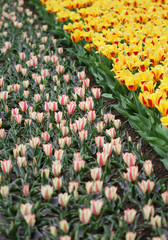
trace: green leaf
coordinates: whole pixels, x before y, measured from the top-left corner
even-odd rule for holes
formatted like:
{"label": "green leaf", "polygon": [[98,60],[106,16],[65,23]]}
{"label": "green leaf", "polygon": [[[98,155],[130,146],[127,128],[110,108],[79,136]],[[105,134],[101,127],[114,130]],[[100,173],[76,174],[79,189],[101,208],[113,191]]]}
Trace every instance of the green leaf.
{"label": "green leaf", "polygon": [[161,159],[161,161],[164,165],[167,170],[168,170],[168,158],[164,159]]}

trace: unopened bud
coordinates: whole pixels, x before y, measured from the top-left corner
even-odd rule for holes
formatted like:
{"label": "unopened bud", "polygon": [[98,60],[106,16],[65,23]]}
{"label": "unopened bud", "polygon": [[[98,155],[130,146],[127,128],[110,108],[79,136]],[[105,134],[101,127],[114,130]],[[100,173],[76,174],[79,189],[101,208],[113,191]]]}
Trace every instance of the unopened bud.
{"label": "unopened bud", "polygon": [[55,226],[50,226],[50,232],[55,238],[57,235],[57,230]]}

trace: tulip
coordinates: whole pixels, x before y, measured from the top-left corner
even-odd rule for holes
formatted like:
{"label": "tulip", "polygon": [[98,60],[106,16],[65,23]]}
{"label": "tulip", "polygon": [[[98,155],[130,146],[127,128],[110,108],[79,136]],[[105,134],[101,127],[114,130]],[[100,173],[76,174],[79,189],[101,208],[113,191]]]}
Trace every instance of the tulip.
{"label": "tulip", "polygon": [[147,190],[149,193],[153,190],[153,189],[155,185],[156,184],[152,181],[151,181],[148,179],[147,181],[143,180],[140,182],[138,182],[138,185],[142,192],[145,194]]}
{"label": "tulip", "polygon": [[150,216],[152,216],[153,218],[154,214],[154,206],[153,205],[149,206],[150,205],[146,205],[142,208],[144,217],[145,220],[149,220]]}
{"label": "tulip", "polygon": [[151,217],[151,223],[154,229],[155,227],[155,230],[157,226],[158,227],[160,228],[161,227],[161,223],[162,217],[158,215],[154,216],[156,217]]}
{"label": "tulip", "polygon": [[146,175],[149,176],[153,173],[153,165],[151,160],[146,160],[144,164],[143,163],[143,168],[145,172]]}
{"label": "tulip", "polygon": [[45,176],[46,180],[47,179],[49,178],[50,170],[51,169],[41,169],[41,177]]}
{"label": "tulip", "polygon": [[53,54],[50,58],[53,64],[54,63],[55,64],[56,62],[57,64],[59,59],[58,56],[54,55]]}
{"label": "tulip", "polygon": [[10,160],[5,160],[1,161],[1,166],[2,170],[4,173],[9,174],[11,172],[12,166],[12,161]]}
{"label": "tulip", "polygon": [[68,135],[69,131],[69,130],[68,126],[62,126],[61,129],[62,134],[64,137]]}
{"label": "tulip", "polygon": [[85,224],[88,224],[90,220],[92,214],[92,210],[89,208],[85,208],[83,209],[79,209],[79,213],[80,221]]}
{"label": "tulip", "polygon": [[49,186],[51,185],[42,186],[41,184],[41,192],[42,196],[45,200],[49,200],[52,196],[53,192],[53,187]]}
{"label": "tulip", "polygon": [[136,162],[136,155],[135,155],[132,153],[131,153],[125,152],[127,153],[123,153],[122,156],[124,161],[127,165],[129,167],[134,166]]}
{"label": "tulip", "polygon": [[95,110],[93,111],[89,111],[88,113],[88,117],[87,117],[89,121],[94,121],[96,118],[96,114]]}
{"label": "tulip", "polygon": [[62,168],[62,164],[58,161],[54,161],[56,162],[53,162],[52,167],[52,171],[55,177],[56,176],[57,177],[61,172]]}
{"label": "tulip", "polygon": [[115,128],[109,128],[111,129],[106,129],[106,131],[105,131],[107,135],[108,135],[112,138],[115,138],[116,133],[115,132]]}
{"label": "tulip", "polygon": [[82,111],[86,111],[86,101],[83,101],[79,102],[79,107]]}
{"label": "tulip", "polygon": [[85,185],[86,190],[88,194],[89,194],[93,193],[94,189],[94,182],[92,181],[93,182],[90,181],[88,182],[86,182]]}
{"label": "tulip", "polygon": [[86,104],[86,107],[87,111],[91,111],[93,109],[94,105],[94,101],[92,100],[87,100],[85,106]]}
{"label": "tulip", "polygon": [[33,149],[37,148],[35,147],[40,145],[40,138],[38,137],[34,137],[31,139],[29,139],[29,144]]}
{"label": "tulip", "polygon": [[39,103],[40,101],[41,95],[39,94],[34,94],[34,101],[35,103]]}
{"label": "tulip", "polygon": [[7,198],[9,191],[9,186],[1,186],[0,191],[0,192],[3,198]]}
{"label": "tulip", "polygon": [[82,117],[84,118],[78,118],[78,120],[75,120],[75,123],[78,131],[82,131],[84,128],[86,124],[86,120],[87,122],[86,118]]}
{"label": "tulip", "polygon": [[25,156],[22,157],[18,156],[17,159],[17,163],[19,167],[23,167],[21,166],[25,167],[27,165],[27,161]]}
{"label": "tulip", "polygon": [[8,91],[3,91],[1,92],[0,93],[0,99],[4,100],[5,102],[8,98]]}
{"label": "tulip", "polygon": [[124,219],[128,224],[132,224],[135,218],[137,211],[134,209],[128,209],[124,211]]}
{"label": "tulip", "polygon": [[104,145],[104,136],[97,136],[99,137],[95,137],[96,146],[99,147],[103,147]]}
{"label": "tulip", "polygon": [[22,61],[25,60],[25,53],[24,52],[20,52],[19,55],[19,56]]}
{"label": "tulip", "polygon": [[52,111],[57,111],[58,109],[58,103],[55,101],[50,101],[49,104],[49,109]]}
{"label": "tulip", "polygon": [[44,132],[43,133],[42,131],[41,136],[44,142],[48,142],[50,140],[50,136],[48,132],[46,131]]}
{"label": "tulip", "polygon": [[100,215],[101,210],[104,203],[104,200],[100,199],[98,200],[92,200],[90,201],[92,213],[95,215]]}
{"label": "tulip", "polygon": [[111,113],[106,113],[108,114],[104,114],[104,120],[107,124],[109,122],[110,124],[112,120],[113,122],[115,119],[115,115],[109,114]]}
{"label": "tulip", "polygon": [[103,182],[103,181],[98,180],[94,182],[94,186],[93,189],[95,193],[99,193],[102,192]]}
{"label": "tulip", "polygon": [[95,125],[95,126],[99,134],[100,133],[101,133],[105,125],[103,122],[103,121],[99,122]]}
{"label": "tulip", "polygon": [[20,84],[14,84],[13,87],[13,92],[17,93],[16,92],[20,89]]}
{"label": "tulip", "polygon": [[166,191],[165,192],[161,194],[161,196],[165,205],[168,205],[168,190]]}
{"label": "tulip", "polygon": [[23,193],[25,197],[28,197],[29,195],[29,185],[24,185],[23,188]]}
{"label": "tulip", "polygon": [[66,233],[70,232],[69,231],[69,226],[67,221],[65,220],[61,220],[60,222],[59,220],[59,225],[61,230]]}
{"label": "tulip", "polygon": [[66,83],[68,83],[70,81],[70,77],[69,74],[65,74],[67,75],[63,75],[63,77]]}
{"label": "tulip", "polygon": [[20,104],[19,105],[22,111],[26,111],[27,109],[27,101],[22,101],[18,103]]}
{"label": "tulip", "polygon": [[71,192],[78,189],[79,182],[69,182],[69,185],[68,188],[70,194]]}
{"label": "tulip", "polygon": [[105,152],[99,153],[101,152],[98,152],[96,153],[97,157],[97,161],[100,166],[105,166],[106,164],[106,162],[108,158],[108,154]]}
{"label": "tulip", "polygon": [[55,226],[50,226],[50,233],[53,235],[51,236],[57,237],[57,230]]}
{"label": "tulip", "polygon": [[57,49],[59,54],[62,54],[63,52],[63,47],[60,47]]}
{"label": "tulip", "polygon": [[3,75],[0,79],[0,87],[2,87],[4,83],[4,80]]}
{"label": "tulip", "polygon": [[50,60],[50,56],[44,56],[43,58],[44,62],[48,63]]}
{"label": "tulip", "polygon": [[57,65],[56,68],[56,70],[59,74],[64,73],[64,66],[62,65]]}
{"label": "tulip", "polygon": [[112,200],[116,200],[117,198],[117,193],[116,193],[118,188],[114,186],[110,187],[107,187],[106,185],[105,190],[105,194],[107,198],[108,199],[112,201]]}
{"label": "tulip", "polygon": [[96,99],[100,98],[101,92],[100,94],[101,89],[99,88],[93,88],[91,89],[92,93]]}
{"label": "tulip", "polygon": [[75,89],[74,87],[75,94],[79,95],[81,98],[84,98],[85,92],[85,88],[83,87],[76,87]]}
{"label": "tulip", "polygon": [[113,123],[116,129],[119,129],[121,125],[121,122],[118,118],[117,120],[113,120]]}
{"label": "tulip", "polygon": [[56,122],[60,123],[62,121],[63,113],[64,112],[58,111],[60,112],[55,112],[54,115]]}
{"label": "tulip", "polygon": [[72,102],[69,103],[71,104],[67,104],[67,110],[70,115],[73,114],[74,110],[75,112],[76,102],[72,101]]}
{"label": "tulip", "polygon": [[41,69],[41,73],[42,77],[46,78],[47,77],[49,76],[49,70],[47,69]]}
{"label": "tulip", "polygon": [[21,114],[18,114],[14,115],[15,120],[17,124],[21,124],[22,120],[22,115]]}
{"label": "tulip", "polygon": [[138,166],[132,166],[127,169],[127,173],[124,173],[123,175],[126,180],[131,181],[136,181],[136,180],[138,176]]}
{"label": "tulip", "polygon": [[103,152],[106,152],[109,157],[112,153],[113,147],[114,146],[112,142],[111,143],[107,143],[103,145]]}
{"label": "tulip", "polygon": [[62,177],[57,178],[59,177],[54,177],[56,178],[52,178],[52,182],[55,189],[56,190],[60,190],[60,189],[62,186]]}
{"label": "tulip", "polygon": [[87,140],[88,134],[88,130],[84,130],[84,129],[81,131],[79,131],[79,137],[81,141]]}
{"label": "tulip", "polygon": [[125,240],[135,240],[137,234],[132,232],[127,232],[125,238]]}
{"label": "tulip", "polygon": [[58,200],[59,204],[63,207],[67,206],[67,204],[71,196],[69,195],[68,195],[67,191],[66,193],[62,194],[64,193],[60,193],[58,196]]}
{"label": "tulip", "polygon": [[[2,126],[2,118],[0,118],[0,128]],[[2,129],[2,137],[4,133]],[[0,129],[0,136],[1,136],[1,129]],[[0,137],[1,138],[1,137]],[[3,137],[2,138],[3,138]]]}
{"label": "tulip", "polygon": [[27,99],[29,95],[29,91],[24,91],[23,93],[25,98]]}
{"label": "tulip", "polygon": [[74,171],[78,172],[81,171],[82,167],[83,169],[85,165],[85,161],[83,160],[78,161],[80,160],[73,160],[73,163]]}
{"label": "tulip", "polygon": [[23,215],[28,215],[32,213],[33,204],[28,203],[24,204],[21,203],[20,206],[20,210],[22,215],[25,216]]}
{"label": "tulip", "polygon": [[85,71],[80,71],[82,72],[78,72],[77,75],[80,80],[86,79],[85,78],[86,76]]}
{"label": "tulip", "polygon": [[6,136],[5,129],[1,128],[0,131],[0,139],[6,138],[4,137]]}
{"label": "tulip", "polygon": [[50,143],[46,144],[41,145],[43,146],[43,150],[46,156],[48,157],[52,155],[52,144],[48,144]]}
{"label": "tulip", "polygon": [[102,175],[102,168],[100,167],[95,167],[97,168],[90,169],[91,178],[95,181],[98,180],[100,180]]}
{"label": "tulip", "polygon": [[71,236],[67,235],[63,236],[60,236],[60,240],[71,240]]}
{"label": "tulip", "polygon": [[27,68],[21,68],[21,72],[23,76],[26,76],[27,74]]}
{"label": "tulip", "polygon": [[63,149],[58,149],[60,150],[55,149],[54,154],[55,160],[61,161],[63,157],[64,151]]}
{"label": "tulip", "polygon": [[36,116],[37,121],[40,123],[42,123],[42,122],[44,118],[44,113],[43,112],[39,113],[39,111]]}
{"label": "tulip", "polygon": [[31,228],[33,227],[36,221],[35,218],[35,214],[30,214],[28,215],[24,215],[24,218],[27,223],[28,224],[29,224]]}

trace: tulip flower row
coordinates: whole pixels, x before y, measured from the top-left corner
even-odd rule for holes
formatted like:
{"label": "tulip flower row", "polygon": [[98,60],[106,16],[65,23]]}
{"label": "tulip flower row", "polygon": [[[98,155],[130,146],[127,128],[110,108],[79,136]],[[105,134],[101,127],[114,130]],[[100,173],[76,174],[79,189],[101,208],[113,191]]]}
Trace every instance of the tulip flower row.
{"label": "tulip flower row", "polygon": [[[149,239],[166,239],[168,192],[164,181],[157,178],[152,161],[144,158],[139,145],[133,144],[130,137],[124,141],[125,132],[120,120],[115,117],[110,108],[103,106],[103,100],[101,96],[101,89],[97,87],[90,87],[91,80],[87,77],[85,70],[76,67],[76,63],[67,55],[57,39],[47,33],[48,26],[38,23],[38,17],[25,7],[23,0],[12,0],[7,4],[5,0],[0,2],[0,25],[2,41],[0,41],[2,64],[0,71],[1,84],[0,89],[1,103],[0,124],[0,211],[3,217],[0,230],[9,238],[20,239],[32,239],[37,237],[55,239],[137,239],[144,236],[142,231],[149,233]],[[79,6],[82,7],[86,6],[92,2],[87,1]]]}
{"label": "tulip flower row", "polygon": [[146,0],[142,2],[141,0],[115,1],[100,1],[90,0],[82,1],[82,5],[79,1],[64,1],[62,5],[60,0],[41,0],[41,4],[45,5],[47,11],[51,13],[56,13],[56,17],[59,22],[69,22],[63,26],[65,31],[71,34],[72,41],[76,43],[82,40],[87,44],[83,47],[89,51],[93,48],[104,55],[108,59],[113,60],[112,70],[116,74],[115,78],[123,85],[124,85],[131,91],[136,91],[138,87],[139,100],[145,107],[156,108],[162,114],[161,123],[168,128],[168,112],[167,89],[167,51],[168,47],[167,38],[167,29],[165,28],[168,16],[167,17],[168,2],[165,0]]}

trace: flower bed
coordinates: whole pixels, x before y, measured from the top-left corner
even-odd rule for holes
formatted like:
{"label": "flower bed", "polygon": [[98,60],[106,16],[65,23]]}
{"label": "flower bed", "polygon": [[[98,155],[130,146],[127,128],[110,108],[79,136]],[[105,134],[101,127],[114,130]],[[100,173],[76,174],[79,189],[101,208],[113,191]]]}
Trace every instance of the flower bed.
{"label": "flower bed", "polygon": [[76,63],[67,55],[57,39],[47,32],[48,25],[38,24],[38,17],[23,5],[23,0],[13,1],[8,4],[1,0],[0,23],[1,33],[0,47],[1,51],[0,60],[1,107],[0,124],[0,158],[1,162],[0,185],[0,211],[3,216],[0,226],[1,231],[7,238],[22,239],[122,239],[139,239],[146,236],[150,239],[166,239],[168,193],[165,183],[166,179],[159,180],[154,172],[152,161],[145,158],[141,153],[140,146],[132,143],[129,137],[127,141],[123,141],[124,131],[121,121],[104,107],[100,88],[90,88],[90,80],[86,75],[84,70],[76,67]]}

